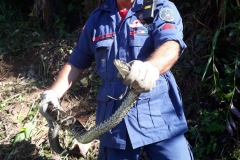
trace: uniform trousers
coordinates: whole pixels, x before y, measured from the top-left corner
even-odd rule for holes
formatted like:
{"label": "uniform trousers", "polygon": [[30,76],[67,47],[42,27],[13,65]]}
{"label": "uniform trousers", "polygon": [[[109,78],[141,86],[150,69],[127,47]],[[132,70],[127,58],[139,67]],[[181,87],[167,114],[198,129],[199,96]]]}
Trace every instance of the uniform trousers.
{"label": "uniform trousers", "polygon": [[[144,149],[152,160],[194,160],[191,150],[190,146],[183,134],[166,140],[144,146]],[[142,151],[141,147],[139,148],[133,149],[128,135],[126,141],[126,146],[125,150],[122,149],[110,148],[103,146],[100,145],[100,149],[98,157],[98,160],[138,160]]]}

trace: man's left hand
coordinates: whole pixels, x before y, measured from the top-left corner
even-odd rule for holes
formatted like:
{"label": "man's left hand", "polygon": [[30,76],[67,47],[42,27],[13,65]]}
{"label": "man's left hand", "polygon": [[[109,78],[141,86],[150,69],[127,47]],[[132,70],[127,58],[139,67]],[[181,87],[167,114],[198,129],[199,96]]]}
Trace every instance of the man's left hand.
{"label": "man's left hand", "polygon": [[129,85],[138,93],[142,93],[151,91],[156,85],[156,81],[159,77],[159,69],[151,64],[149,61],[143,62],[139,60],[134,60],[128,63],[131,67],[130,73],[124,78],[123,82],[125,85]]}

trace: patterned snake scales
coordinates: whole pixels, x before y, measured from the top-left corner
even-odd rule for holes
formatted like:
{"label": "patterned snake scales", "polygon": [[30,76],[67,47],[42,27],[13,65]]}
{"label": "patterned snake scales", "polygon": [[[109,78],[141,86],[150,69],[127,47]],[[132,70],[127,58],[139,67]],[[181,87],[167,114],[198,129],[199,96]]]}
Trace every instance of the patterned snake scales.
{"label": "patterned snake scales", "polygon": [[[48,109],[51,114],[52,115],[54,120],[53,119],[54,128],[49,127],[49,131],[48,135],[51,148],[57,153],[62,154],[70,153],[74,153],[75,152],[67,149],[63,149],[60,145],[59,141],[58,132],[60,128],[70,130],[76,140],[81,143],[88,143],[99,137],[99,136],[113,128],[122,121],[122,120],[134,104],[136,101],[139,95],[132,90],[130,90],[126,98],[112,116],[100,123],[100,124],[96,125],[87,131],[83,126],[75,117],[71,116],[64,112],[62,110],[51,105],[49,105]],[[120,74],[124,77],[128,74],[130,70],[130,66],[126,63],[120,60],[116,59],[115,58],[114,63]]]}

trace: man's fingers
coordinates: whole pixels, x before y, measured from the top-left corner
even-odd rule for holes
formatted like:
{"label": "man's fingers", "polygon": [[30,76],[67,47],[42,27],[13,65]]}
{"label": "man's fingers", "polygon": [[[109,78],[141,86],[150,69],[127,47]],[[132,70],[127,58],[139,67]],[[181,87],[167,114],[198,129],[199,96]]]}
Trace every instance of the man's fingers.
{"label": "man's fingers", "polygon": [[122,75],[118,72],[117,75],[117,77],[123,79]]}
{"label": "man's fingers", "polygon": [[127,75],[123,81],[123,84],[127,86],[131,84],[135,81],[136,77],[140,76],[139,75],[139,70],[135,68],[132,68],[130,73]]}
{"label": "man's fingers", "polygon": [[128,63],[131,67],[131,69],[128,75],[124,78],[123,83],[125,85],[129,85],[138,93],[148,92],[152,90],[156,85],[156,81],[159,77],[159,69],[155,67],[149,62],[144,62],[137,60],[135,60]]}
{"label": "man's fingers", "polygon": [[[48,120],[54,121],[52,120],[54,120],[52,116],[49,112],[48,109],[48,105],[53,102],[45,102],[44,100],[39,108],[39,111],[43,117],[44,117]],[[58,109],[62,109],[62,108],[59,104],[60,103],[58,103],[54,105],[53,103],[54,107],[60,108]]]}
{"label": "man's fingers", "polygon": [[48,103],[43,101],[41,104],[41,106],[39,108],[39,112],[42,114],[44,114],[46,111],[47,113]]}
{"label": "man's fingers", "polygon": [[59,109],[62,109],[62,107],[61,107],[59,102],[57,101],[52,101],[50,102],[54,105],[53,106]]}

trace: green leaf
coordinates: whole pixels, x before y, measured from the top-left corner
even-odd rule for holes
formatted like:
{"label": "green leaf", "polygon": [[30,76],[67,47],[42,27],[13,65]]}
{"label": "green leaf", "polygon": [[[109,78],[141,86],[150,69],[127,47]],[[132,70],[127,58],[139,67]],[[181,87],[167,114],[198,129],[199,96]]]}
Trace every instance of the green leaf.
{"label": "green leaf", "polygon": [[225,72],[225,73],[229,74],[234,72],[234,70],[230,68],[227,64],[224,64]]}
{"label": "green leaf", "polygon": [[202,59],[209,58],[210,55],[206,54],[208,55],[205,55],[201,57]]}
{"label": "green leaf", "polygon": [[200,67],[196,67],[195,69],[194,67],[194,72],[198,73],[198,74],[202,72],[202,69]]}
{"label": "green leaf", "polygon": [[235,28],[236,27],[236,23],[229,23],[228,26],[229,27]]}
{"label": "green leaf", "polygon": [[219,33],[220,35],[220,30],[218,29],[215,34],[213,39],[212,46],[212,50],[210,56],[208,60],[208,62],[205,69],[204,73],[202,77],[202,82],[205,77],[207,71],[212,60],[214,53],[217,40]]}
{"label": "green leaf", "polygon": [[234,93],[235,92],[231,92],[229,93],[224,95],[225,98],[227,99],[231,99]]}
{"label": "green leaf", "polygon": [[34,128],[35,128],[36,124],[37,123],[28,122],[30,123],[25,124],[23,128],[20,129],[22,130],[18,133],[16,135],[14,139],[14,140],[13,144],[14,143],[21,141],[25,139],[29,139]]}
{"label": "green leaf", "polygon": [[35,124],[35,123],[30,122],[26,124],[24,128],[25,128],[25,137],[26,139],[30,138],[30,136],[32,132],[36,125]]}
{"label": "green leaf", "polygon": [[15,33],[13,33],[9,36],[14,36],[16,34],[20,31],[20,29],[17,29],[13,32]]}
{"label": "green leaf", "polygon": [[68,6],[68,12],[71,12],[73,10],[73,6],[71,2]]}
{"label": "green leaf", "polygon": [[240,22],[238,22],[237,24],[236,22],[236,26],[239,30],[240,28]]}
{"label": "green leaf", "polygon": [[24,131],[20,131],[22,132],[17,133],[14,139],[14,140],[13,144],[17,142],[21,141],[25,139],[25,135]]}
{"label": "green leaf", "polygon": [[[235,30],[233,30],[229,32],[229,37],[232,37],[235,35]],[[230,38],[229,39],[230,42]]]}
{"label": "green leaf", "polygon": [[240,74],[240,69],[236,68],[236,76],[239,76]]}
{"label": "green leaf", "polygon": [[36,42],[35,42],[31,44],[33,45],[31,46],[36,47],[38,46],[42,43]]}

